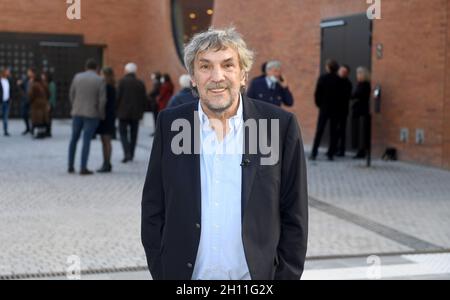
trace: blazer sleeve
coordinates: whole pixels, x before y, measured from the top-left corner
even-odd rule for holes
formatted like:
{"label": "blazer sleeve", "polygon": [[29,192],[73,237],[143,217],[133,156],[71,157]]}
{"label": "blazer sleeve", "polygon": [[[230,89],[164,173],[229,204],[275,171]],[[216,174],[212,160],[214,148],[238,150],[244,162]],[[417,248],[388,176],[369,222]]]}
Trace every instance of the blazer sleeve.
{"label": "blazer sleeve", "polygon": [[162,121],[164,113],[162,112],[159,116],[157,122],[156,131],[153,143],[149,165],[143,191],[142,204],[142,212],[141,237],[147,259],[148,267],[154,280],[163,279],[162,270],[161,258],[162,244],[162,233],[164,228],[165,212],[165,206],[163,186],[162,175],[162,156],[163,150],[162,125]]}
{"label": "blazer sleeve", "polygon": [[250,84],[250,85],[247,91],[247,97],[254,99],[258,99],[257,97],[255,80],[253,80]]}
{"label": "blazer sleeve", "polygon": [[141,92],[140,99],[141,97],[140,103],[142,115],[145,112],[146,108],[147,100],[147,96],[146,87],[144,83],[142,81],[141,86]]}
{"label": "blazer sleeve", "polygon": [[323,95],[322,97],[323,91],[323,77],[319,77],[319,79],[318,79],[315,91],[315,103],[318,108],[322,108],[321,107],[323,103]]}
{"label": "blazer sleeve", "polygon": [[281,87],[283,92],[283,102],[285,105],[290,107],[293,106],[294,102],[293,96],[289,88],[285,88]]}
{"label": "blazer sleeve", "polygon": [[70,88],[69,94],[69,98],[71,105],[73,105],[76,95],[76,85],[77,77],[76,75],[72,81]]}
{"label": "blazer sleeve", "polygon": [[307,248],[308,230],[308,203],[307,180],[306,163],[303,145],[299,127],[295,117],[291,114],[289,125],[284,141],[283,152],[280,210],[281,216],[281,233],[277,251],[278,252],[279,264],[276,271],[275,279],[280,280],[299,280],[303,272]]}

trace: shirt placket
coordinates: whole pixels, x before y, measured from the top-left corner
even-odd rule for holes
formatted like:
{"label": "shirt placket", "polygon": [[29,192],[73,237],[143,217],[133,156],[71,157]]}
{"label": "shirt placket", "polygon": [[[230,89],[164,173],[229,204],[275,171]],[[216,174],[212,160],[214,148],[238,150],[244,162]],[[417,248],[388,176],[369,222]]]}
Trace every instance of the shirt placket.
{"label": "shirt placket", "polygon": [[214,132],[213,131],[214,137],[214,150],[215,148],[212,164],[213,162],[213,167],[212,172],[213,176],[212,203],[212,212],[213,230],[212,241],[213,265],[213,271],[217,271],[220,270],[220,247],[221,225],[220,212],[219,214],[221,204],[220,201],[220,172],[221,172],[219,148],[220,146]]}

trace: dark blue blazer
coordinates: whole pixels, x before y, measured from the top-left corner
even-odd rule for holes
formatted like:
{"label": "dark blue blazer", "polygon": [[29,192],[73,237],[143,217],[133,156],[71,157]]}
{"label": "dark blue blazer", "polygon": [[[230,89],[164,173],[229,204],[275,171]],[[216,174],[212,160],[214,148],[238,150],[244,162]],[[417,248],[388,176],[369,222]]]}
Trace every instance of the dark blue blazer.
{"label": "dark blue blazer", "polygon": [[172,97],[167,106],[167,108],[172,108],[185,104],[189,103],[194,102],[198,103],[198,97],[194,96],[191,89],[189,88],[183,88],[179,93]]}
{"label": "dark blue blazer", "polygon": [[250,98],[260,100],[279,106],[283,103],[287,106],[292,106],[294,102],[292,94],[288,88],[284,88],[278,83],[276,84],[275,89],[269,89],[267,84],[266,77],[258,77],[252,81],[246,95]]}

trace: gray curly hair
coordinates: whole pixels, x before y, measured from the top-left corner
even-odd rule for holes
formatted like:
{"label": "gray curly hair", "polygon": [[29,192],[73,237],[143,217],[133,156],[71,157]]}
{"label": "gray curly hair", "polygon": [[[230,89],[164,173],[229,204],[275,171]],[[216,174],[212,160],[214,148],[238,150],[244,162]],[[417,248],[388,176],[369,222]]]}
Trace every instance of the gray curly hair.
{"label": "gray curly hair", "polygon": [[192,77],[194,74],[194,63],[198,54],[209,50],[223,50],[227,48],[231,48],[237,51],[239,59],[240,68],[245,72],[246,78],[254,62],[254,52],[249,49],[242,37],[233,27],[224,29],[217,29],[211,28],[207,31],[195,35],[192,39],[186,46],[184,50],[184,60],[185,66]]}

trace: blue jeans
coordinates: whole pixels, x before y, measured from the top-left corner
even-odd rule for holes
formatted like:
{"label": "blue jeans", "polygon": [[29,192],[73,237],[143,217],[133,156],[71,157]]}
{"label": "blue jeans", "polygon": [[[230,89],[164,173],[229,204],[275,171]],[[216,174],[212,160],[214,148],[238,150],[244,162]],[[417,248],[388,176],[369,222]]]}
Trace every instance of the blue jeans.
{"label": "blue jeans", "polygon": [[72,135],[69,148],[69,168],[73,168],[74,166],[76,150],[78,141],[80,137],[82,130],[83,132],[83,142],[81,162],[81,170],[86,170],[87,166],[90,149],[90,143],[94,136],[100,121],[99,119],[82,117],[74,117],[72,127]]}
{"label": "blue jeans", "polygon": [[9,101],[3,101],[2,104],[2,113],[3,125],[4,133],[7,134],[8,132],[8,121],[10,105]]}

